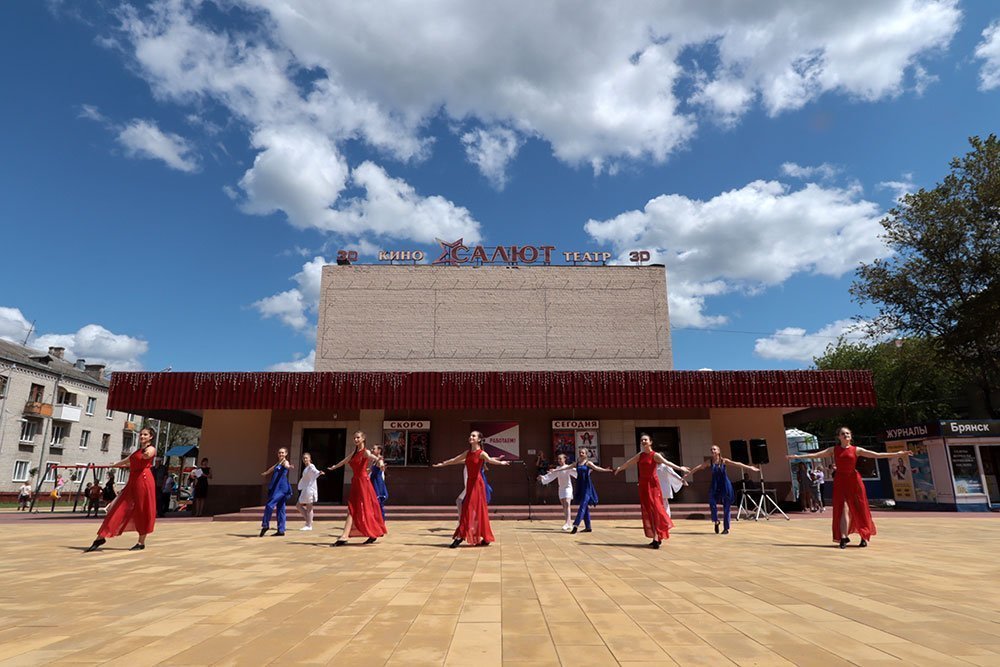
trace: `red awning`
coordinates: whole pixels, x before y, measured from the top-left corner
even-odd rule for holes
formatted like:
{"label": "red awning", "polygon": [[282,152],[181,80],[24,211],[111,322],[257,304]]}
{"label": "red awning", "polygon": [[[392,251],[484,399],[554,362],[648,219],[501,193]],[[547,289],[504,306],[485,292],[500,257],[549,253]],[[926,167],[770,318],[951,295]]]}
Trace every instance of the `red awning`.
{"label": "red awning", "polygon": [[108,409],[133,412],[179,410],[302,409],[404,409],[661,408],[872,407],[877,403],[870,371],[537,371],[529,372],[343,372],[160,373],[118,372],[112,375]]}

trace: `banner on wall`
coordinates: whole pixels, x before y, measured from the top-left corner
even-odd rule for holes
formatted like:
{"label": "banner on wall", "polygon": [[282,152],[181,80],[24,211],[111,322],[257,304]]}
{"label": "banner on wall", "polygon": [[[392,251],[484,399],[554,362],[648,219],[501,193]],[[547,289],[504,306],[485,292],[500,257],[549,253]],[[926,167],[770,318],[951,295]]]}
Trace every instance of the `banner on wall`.
{"label": "banner on wall", "polygon": [[[895,500],[902,502],[915,502],[916,498],[911,468],[906,456],[898,456],[889,460],[890,475]],[[886,446],[886,451],[892,453],[901,452],[907,449],[906,442],[888,442]]]}
{"label": "banner on wall", "polygon": [[579,449],[586,448],[590,458],[595,464],[600,465],[599,420],[576,419],[552,420],[553,456],[554,461],[559,454],[565,454],[570,462],[579,459]]}
{"label": "banner on wall", "polygon": [[921,441],[908,441],[905,448],[911,451],[909,461],[916,502],[924,502],[933,503],[937,502],[936,492],[930,460],[927,446]]}
{"label": "banner on wall", "polygon": [[484,450],[492,457],[503,456],[504,460],[520,460],[519,422],[472,422],[470,430],[479,431],[484,437]]}
{"label": "banner on wall", "polygon": [[980,473],[979,465],[974,446],[949,446],[949,450],[956,495],[968,495],[983,494],[984,490]]}

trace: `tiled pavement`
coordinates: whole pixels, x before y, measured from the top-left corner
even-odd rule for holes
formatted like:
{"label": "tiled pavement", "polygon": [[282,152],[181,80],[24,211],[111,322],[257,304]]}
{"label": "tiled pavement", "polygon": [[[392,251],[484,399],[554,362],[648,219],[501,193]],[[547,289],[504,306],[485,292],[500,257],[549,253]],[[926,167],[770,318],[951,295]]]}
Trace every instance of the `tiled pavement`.
{"label": "tiled pavement", "polygon": [[390,535],[375,545],[329,549],[331,525],[301,534],[296,521],[285,538],[257,538],[253,525],[178,521],[161,523],[145,552],[128,552],[133,537],[122,536],[94,555],[79,552],[92,538],[96,524],[37,520],[0,524],[2,587],[0,591],[0,665],[97,663],[119,665],[283,664],[394,665],[662,665],[1000,665],[1000,518],[876,516],[880,532],[868,549],[833,547],[827,520],[738,523],[730,536],[715,536],[708,521],[681,521],[662,550],[649,550],[636,521],[597,521],[594,534],[563,535],[558,523],[496,522],[497,544],[489,548],[446,549],[452,527],[405,521],[390,525]]}

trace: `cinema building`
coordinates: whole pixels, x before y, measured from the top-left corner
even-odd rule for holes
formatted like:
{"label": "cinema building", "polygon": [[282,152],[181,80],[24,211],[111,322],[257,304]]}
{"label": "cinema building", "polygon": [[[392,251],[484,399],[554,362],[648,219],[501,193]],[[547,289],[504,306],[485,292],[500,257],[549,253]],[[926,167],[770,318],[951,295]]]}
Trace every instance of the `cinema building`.
{"label": "cinema building", "polygon": [[[514,262],[502,265],[451,261],[402,265],[331,265],[323,268],[314,373],[115,373],[111,388],[111,408],[202,427],[201,455],[209,457],[214,477],[209,509],[214,513],[262,503],[261,472],[269,467],[279,447],[286,447],[295,461],[307,450],[320,467],[342,459],[356,430],[366,431],[369,444],[384,444],[391,505],[451,505],[462,485],[459,468],[431,468],[427,465],[464,451],[470,429],[484,432],[490,452],[526,463],[489,471],[496,504],[521,504],[530,498],[537,454],[551,461],[557,451],[574,455],[579,446],[591,448],[603,465],[617,465],[636,453],[639,432],[647,432],[669,459],[688,466],[702,462],[715,442],[730,456],[730,442],[756,440],[758,456],[768,452],[771,462],[762,466],[768,483],[783,499],[791,493],[790,471],[785,459],[785,415],[806,409],[831,410],[875,405],[873,385],[867,372],[771,371],[673,371],[665,268],[658,265],[566,265]],[[602,503],[636,503],[635,468],[624,475],[599,479]],[[321,477],[320,500],[338,504],[346,499],[351,482],[349,469]],[[683,491],[682,502],[707,499],[707,475]]]}

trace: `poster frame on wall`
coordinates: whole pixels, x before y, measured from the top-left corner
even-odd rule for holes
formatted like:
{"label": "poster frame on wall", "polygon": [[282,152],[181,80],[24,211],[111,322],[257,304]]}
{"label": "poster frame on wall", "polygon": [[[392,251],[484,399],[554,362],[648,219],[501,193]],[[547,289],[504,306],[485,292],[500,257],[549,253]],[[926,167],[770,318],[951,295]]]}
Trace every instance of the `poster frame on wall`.
{"label": "poster frame on wall", "polygon": [[[421,467],[430,465],[431,429],[431,420],[396,419],[398,420],[383,420],[383,457],[387,466],[403,467],[412,466]],[[411,447],[416,444],[422,445],[422,456],[416,457],[411,454]]]}
{"label": "poster frame on wall", "polygon": [[[900,456],[889,460],[889,469],[894,499],[898,502],[916,502],[916,497],[909,457]],[[906,442],[888,442],[886,446],[886,451],[892,453],[900,453],[908,449]]]}
{"label": "poster frame on wall", "polygon": [[[955,496],[984,496],[986,492],[982,471],[982,466],[977,445],[972,444],[955,445],[948,443],[948,460]],[[971,462],[976,468],[971,475],[968,471],[969,459],[963,456],[960,467],[956,465],[956,453],[967,454],[966,450],[971,450]]]}
{"label": "poster frame on wall", "polygon": [[579,457],[578,453],[581,448],[588,449],[589,457],[596,465],[600,465],[600,420],[594,419],[556,419],[551,422],[552,434],[552,450],[553,462],[560,453],[565,453],[570,462],[576,461]]}
{"label": "poster frame on wall", "polygon": [[504,460],[513,461],[521,460],[520,449],[520,438],[519,421],[478,421],[471,423],[471,430],[480,432],[483,437],[483,448],[489,456],[496,458],[501,455]]}

